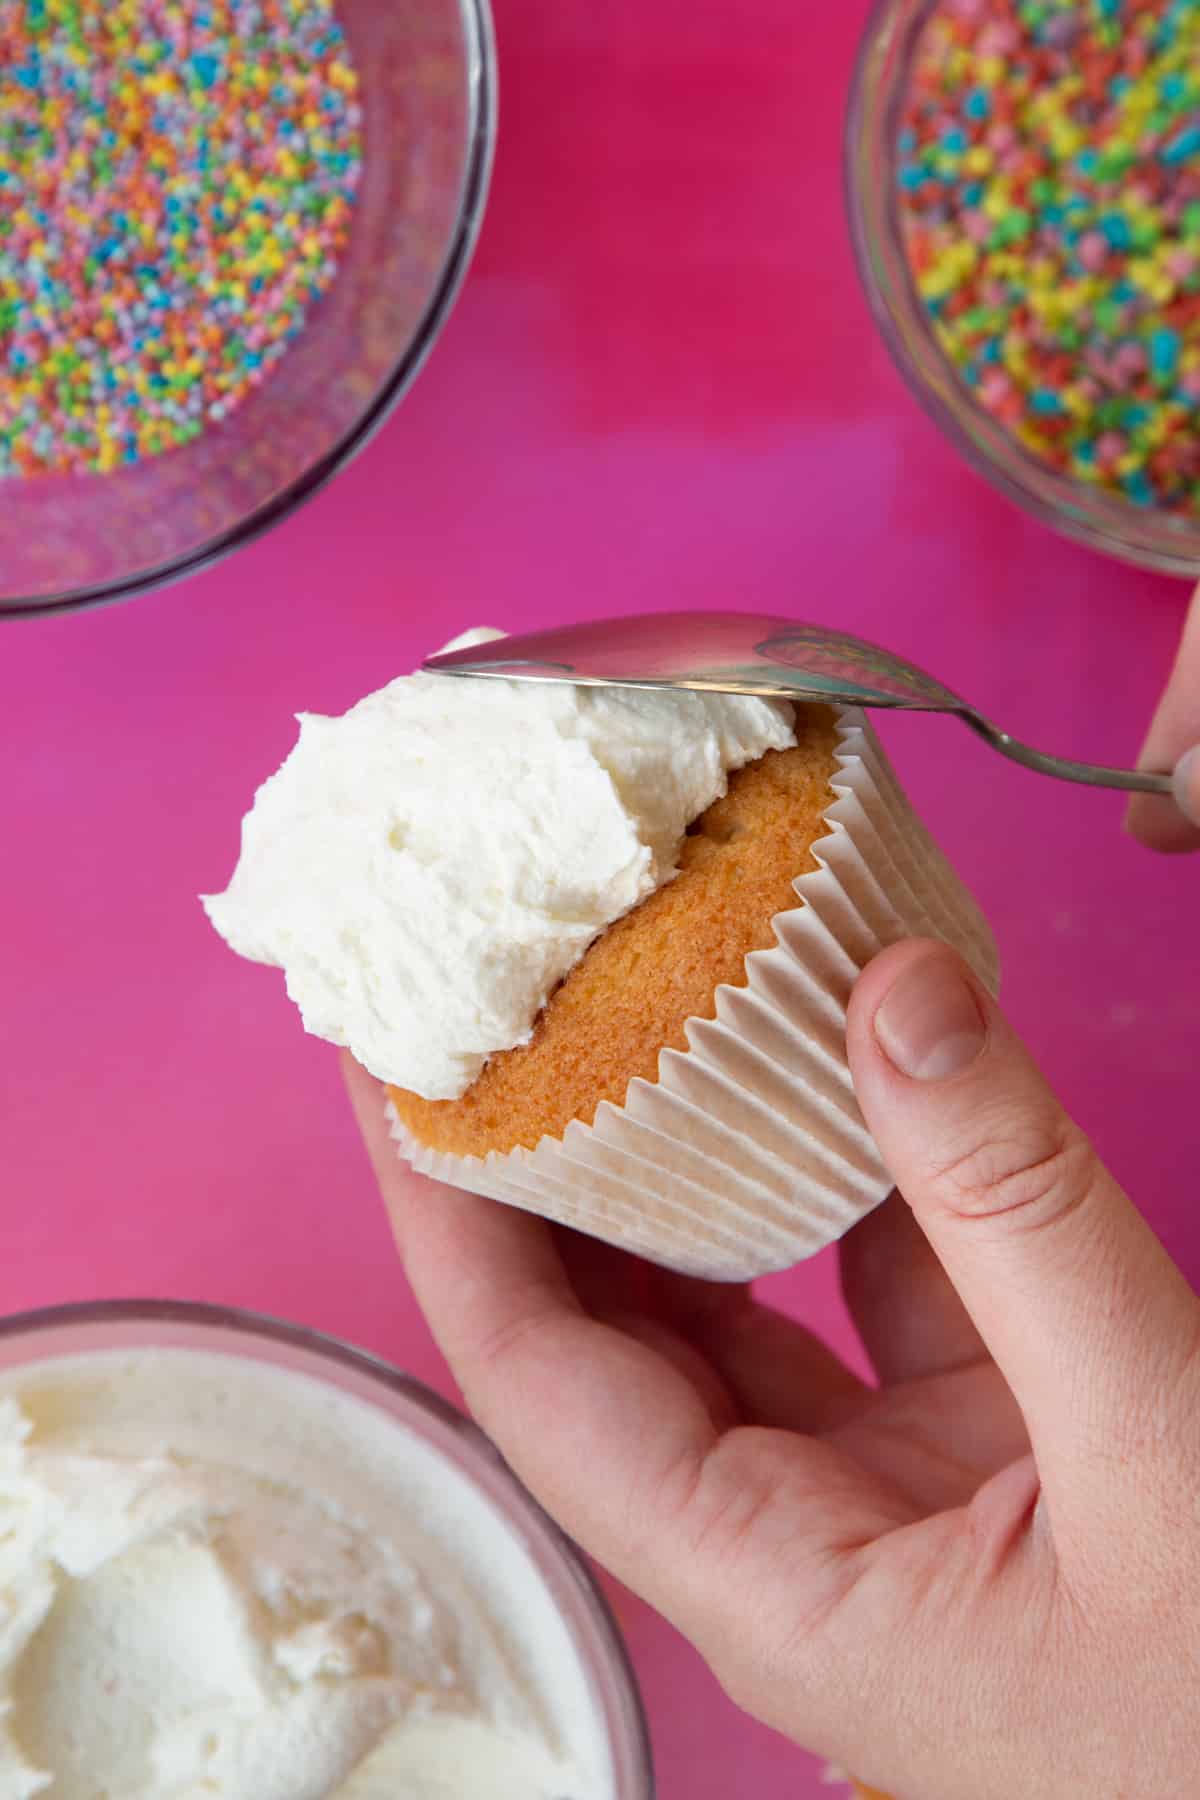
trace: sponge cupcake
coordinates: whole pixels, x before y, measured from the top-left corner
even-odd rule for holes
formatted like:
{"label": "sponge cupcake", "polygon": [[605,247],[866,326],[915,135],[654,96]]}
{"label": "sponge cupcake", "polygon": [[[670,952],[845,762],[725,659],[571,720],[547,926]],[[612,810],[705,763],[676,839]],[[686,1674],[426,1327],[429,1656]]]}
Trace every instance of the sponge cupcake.
{"label": "sponge cupcake", "polygon": [[976,907],[911,810],[861,714],[722,695],[577,689],[420,676],[394,682],[339,719],[304,719],[298,748],[255,798],[231,888],[205,902],[216,928],[242,953],[282,967],[309,1029],[350,1048],[387,1085],[397,1147],[425,1173],[568,1223],[684,1271],[732,1281],[786,1266],[831,1241],[885,1196],[889,1182],[854,1100],[844,1050],[846,1004],[857,972],[885,944],[915,933],[946,938],[994,986],[995,949]]}

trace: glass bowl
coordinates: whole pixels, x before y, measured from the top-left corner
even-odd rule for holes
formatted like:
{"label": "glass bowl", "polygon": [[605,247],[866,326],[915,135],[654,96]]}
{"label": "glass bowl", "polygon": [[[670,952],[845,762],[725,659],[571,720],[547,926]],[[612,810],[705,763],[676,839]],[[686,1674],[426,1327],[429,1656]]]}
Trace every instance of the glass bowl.
{"label": "glass bowl", "polygon": [[0,613],[32,613],[124,598],[195,571],[259,535],[314,493],[362,448],[411,384],[446,320],[466,271],[482,220],[495,141],[497,80],[489,0],[338,0],[337,11],[359,72],[364,136],[363,172],[349,244],[334,284],[272,375],[229,416],[183,447],[106,474],[0,479]]}
{"label": "glass bowl", "polygon": [[942,353],[910,274],[897,203],[896,160],[900,117],[922,31],[941,0],[876,0],[860,49],[851,90],[845,134],[845,172],[848,213],[858,266],[874,316],[898,369],[919,402],[969,463],[1014,501],[1052,528],[1111,556],[1154,570],[1193,576],[1200,572],[1200,520],[1140,507],[1054,472],[1025,450],[972,397]]}
{"label": "glass bowl", "polygon": [[0,1319],[0,1376],[60,1359],[146,1350],[189,1351],[238,1359],[308,1378],[381,1413],[405,1435],[414,1436],[446,1466],[451,1481],[467,1487],[471,1503],[483,1503],[515,1540],[521,1567],[537,1579],[566,1630],[591,1694],[612,1767],[611,1800],[653,1800],[655,1789],[648,1732],[635,1678],[611,1611],[573,1547],[507,1468],[497,1450],[475,1425],[419,1382],[373,1356],[312,1330],[243,1311],[191,1303],[129,1300],[59,1306]]}

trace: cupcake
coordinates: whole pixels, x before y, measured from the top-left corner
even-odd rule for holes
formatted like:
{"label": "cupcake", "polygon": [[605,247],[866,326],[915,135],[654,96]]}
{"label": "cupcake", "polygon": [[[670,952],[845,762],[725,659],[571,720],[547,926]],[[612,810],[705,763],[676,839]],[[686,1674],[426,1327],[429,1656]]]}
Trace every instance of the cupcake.
{"label": "cupcake", "polygon": [[243,826],[241,857],[228,890],[203,902],[217,930],[243,955],[281,967],[308,1030],[349,1048],[386,1086],[396,1147],[423,1173],[568,1224],[683,1272],[736,1281],[788,1266],[832,1241],[886,1196],[891,1184],[855,1102],[845,1055],[845,1009],[857,973],[884,945],[910,935],[936,935],[958,948],[988,987],[996,986],[995,948],[977,908],[914,814],[859,712],[714,694],[541,685],[427,675],[398,679],[337,719],[303,716],[296,750],[258,793]]}

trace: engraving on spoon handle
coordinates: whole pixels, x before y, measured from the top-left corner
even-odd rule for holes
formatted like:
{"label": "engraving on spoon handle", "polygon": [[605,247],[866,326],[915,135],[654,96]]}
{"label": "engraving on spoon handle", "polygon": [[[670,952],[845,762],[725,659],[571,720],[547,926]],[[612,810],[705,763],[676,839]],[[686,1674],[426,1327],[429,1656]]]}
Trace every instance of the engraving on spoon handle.
{"label": "engraving on spoon handle", "polygon": [[1013,738],[970,709],[962,708],[957,716],[1002,755],[1037,772],[1070,782],[1106,788],[1171,796],[1173,792],[1173,780],[1170,774],[1117,769],[1077,761],[1041,752]]}

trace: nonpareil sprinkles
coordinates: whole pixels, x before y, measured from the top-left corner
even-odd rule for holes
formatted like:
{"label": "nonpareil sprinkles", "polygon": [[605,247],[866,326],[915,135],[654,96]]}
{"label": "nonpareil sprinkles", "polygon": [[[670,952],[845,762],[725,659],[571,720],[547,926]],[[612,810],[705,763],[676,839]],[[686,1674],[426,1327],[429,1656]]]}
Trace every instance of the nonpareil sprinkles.
{"label": "nonpareil sprinkles", "polygon": [[1200,512],[1200,0],[942,0],[918,49],[896,150],[901,213],[910,266],[942,347],[975,398],[1036,456],[1062,473],[1116,492],[1140,506]]}
{"label": "nonpareil sprinkles", "polygon": [[105,472],[186,443],[226,416],[265,378],[301,330],[310,307],[332,283],[348,234],[363,159],[358,81],[330,0],[0,0],[0,476]]}

